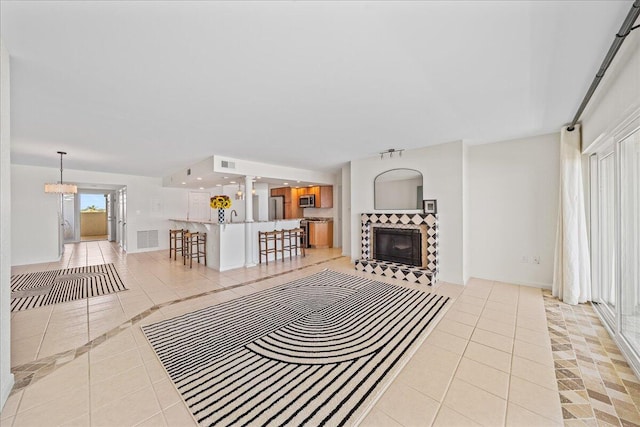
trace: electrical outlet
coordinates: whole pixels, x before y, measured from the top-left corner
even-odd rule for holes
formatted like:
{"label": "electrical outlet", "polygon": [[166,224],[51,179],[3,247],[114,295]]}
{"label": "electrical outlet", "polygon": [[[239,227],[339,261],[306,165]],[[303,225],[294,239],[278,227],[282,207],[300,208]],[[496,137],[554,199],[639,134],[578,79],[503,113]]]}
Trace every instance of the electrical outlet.
{"label": "electrical outlet", "polygon": [[540,264],[540,256],[533,256],[532,259],[532,263],[535,264]]}

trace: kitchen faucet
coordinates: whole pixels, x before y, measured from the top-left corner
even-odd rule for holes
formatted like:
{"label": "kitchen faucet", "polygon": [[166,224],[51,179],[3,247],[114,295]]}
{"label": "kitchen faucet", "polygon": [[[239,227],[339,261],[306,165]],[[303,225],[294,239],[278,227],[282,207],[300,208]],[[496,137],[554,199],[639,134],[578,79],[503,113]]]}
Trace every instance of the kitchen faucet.
{"label": "kitchen faucet", "polygon": [[230,218],[230,222],[233,223],[233,218],[235,214],[236,218],[238,214],[237,213],[235,209],[233,209],[232,211],[231,209]]}

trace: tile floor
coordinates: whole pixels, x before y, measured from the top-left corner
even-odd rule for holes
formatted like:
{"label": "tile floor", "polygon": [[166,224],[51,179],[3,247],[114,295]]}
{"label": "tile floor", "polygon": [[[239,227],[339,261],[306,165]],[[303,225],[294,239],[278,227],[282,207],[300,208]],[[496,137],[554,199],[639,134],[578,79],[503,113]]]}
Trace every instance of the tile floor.
{"label": "tile floor", "polygon": [[572,306],[560,303],[548,292],[544,292],[544,299],[546,307],[557,381],[566,425],[591,425],[636,426],[640,424],[640,418],[637,407],[640,403],[640,383],[595,313],[591,305]]}
{"label": "tile floor", "polygon": [[[56,425],[103,426],[192,426],[194,422],[141,331],[140,326],[264,289],[327,268],[411,287],[420,285],[354,272],[353,265],[336,250],[309,250],[308,257],[220,273],[199,265],[190,270],[179,261],[170,260],[165,251],[126,255],[115,245],[102,241],[69,245],[61,262],[17,267],[13,273],[29,272],[113,262],[130,290],[100,297],[12,313],[12,365],[18,381],[0,416],[0,426],[52,426]],[[465,287],[439,282],[430,290],[456,299],[450,309],[365,418],[362,426],[421,426],[509,425],[518,426],[591,425],[640,425],[636,404],[640,404],[640,383],[624,362],[588,306],[569,307],[545,295],[539,289],[474,279]],[[582,389],[576,377],[582,375]]]}

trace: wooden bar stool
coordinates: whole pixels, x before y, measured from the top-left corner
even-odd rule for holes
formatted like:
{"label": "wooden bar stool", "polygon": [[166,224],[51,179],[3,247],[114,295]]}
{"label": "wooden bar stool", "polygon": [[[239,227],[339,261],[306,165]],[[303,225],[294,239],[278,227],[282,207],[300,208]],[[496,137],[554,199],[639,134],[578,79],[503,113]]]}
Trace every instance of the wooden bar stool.
{"label": "wooden bar stool", "polygon": [[169,248],[169,257],[171,258],[173,253],[173,259],[175,260],[177,259],[177,255],[179,252],[182,257],[183,253],[183,246],[184,242],[183,241],[185,233],[188,233],[188,230],[184,229],[169,229],[169,239],[170,243]]}
{"label": "wooden bar stool", "polygon": [[301,228],[296,228],[292,229],[287,229],[283,230],[283,260],[284,258],[284,251],[287,251],[289,254],[289,259],[291,260],[293,256],[298,256],[298,253],[301,252],[302,256],[306,256],[304,245],[302,245],[302,238],[304,234],[304,230]]}
{"label": "wooden bar stool", "polygon": [[203,256],[203,260],[205,267],[207,264],[206,243],[207,237],[207,233],[197,232],[188,232],[184,234],[183,259],[183,264],[186,265],[187,257],[189,260],[190,268],[192,268],[192,264],[194,257],[200,264],[200,257]]}
{"label": "wooden bar stool", "polygon": [[268,231],[264,232],[260,231],[258,232],[259,242],[259,262],[262,263],[262,257],[265,256],[265,262],[268,266],[269,254],[274,253],[275,260],[277,260],[277,254],[278,250],[277,243],[279,239],[279,231]]}

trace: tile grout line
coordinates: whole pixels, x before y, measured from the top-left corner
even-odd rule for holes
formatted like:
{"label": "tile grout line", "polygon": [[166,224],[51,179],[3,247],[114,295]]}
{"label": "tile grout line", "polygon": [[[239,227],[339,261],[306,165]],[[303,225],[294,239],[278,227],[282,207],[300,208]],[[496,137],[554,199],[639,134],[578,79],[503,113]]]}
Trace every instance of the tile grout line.
{"label": "tile grout line", "polygon": [[[439,406],[434,417],[434,421],[436,420],[443,406],[446,406],[444,403],[449,392],[454,379],[457,372],[460,364],[465,354],[472,337],[477,327],[477,324],[484,309],[488,300],[488,295],[482,306],[482,310],[478,316],[478,319],[474,325],[470,335],[468,339],[452,374],[446,390],[442,398],[442,401]],[[464,296],[465,288],[456,299],[449,310],[454,309],[455,303],[459,302],[459,297]],[[460,413],[454,409],[447,406],[447,408],[457,413]],[[459,414],[466,418],[470,418],[463,414]],[[458,379],[468,384],[468,382],[461,379]],[[476,385],[471,384],[474,388]]]}
{"label": "tile grout line", "polygon": [[[88,409],[89,417],[89,426],[93,425],[92,424],[92,401],[93,397],[92,393],[91,370],[91,352],[87,352],[87,369],[88,391],[88,395],[89,405]],[[86,298],[87,316],[87,338],[89,341],[91,336],[90,331],[91,322],[89,298]],[[103,264],[105,262],[104,255],[102,257]],[[101,253],[102,256],[102,250]]]}
{"label": "tile grout line", "polygon": [[507,425],[507,423],[509,412],[509,407],[510,399],[509,401],[512,380],[513,376],[513,364],[515,356],[515,349],[516,335],[518,324],[518,315],[520,308],[520,296],[521,286],[518,286],[518,294],[516,306],[515,321],[513,335],[513,340],[511,349],[511,353],[509,373],[509,378],[507,387],[506,400],[505,412],[504,425]]}

